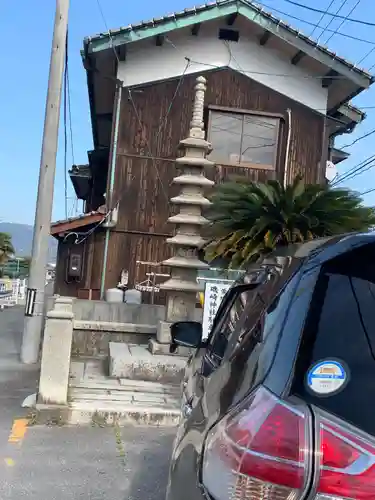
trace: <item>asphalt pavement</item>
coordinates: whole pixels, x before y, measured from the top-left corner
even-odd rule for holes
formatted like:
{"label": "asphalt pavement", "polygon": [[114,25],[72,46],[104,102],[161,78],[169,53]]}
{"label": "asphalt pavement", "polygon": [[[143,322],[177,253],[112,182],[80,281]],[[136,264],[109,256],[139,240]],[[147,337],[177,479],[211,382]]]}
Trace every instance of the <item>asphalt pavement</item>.
{"label": "asphalt pavement", "polygon": [[37,391],[38,367],[23,366],[18,360],[23,324],[23,310],[18,307],[0,311],[0,496],[1,500],[82,500],[164,500],[171,448],[175,430],[168,428],[126,427],[122,428],[37,426],[28,425],[27,410],[20,408],[24,398]]}

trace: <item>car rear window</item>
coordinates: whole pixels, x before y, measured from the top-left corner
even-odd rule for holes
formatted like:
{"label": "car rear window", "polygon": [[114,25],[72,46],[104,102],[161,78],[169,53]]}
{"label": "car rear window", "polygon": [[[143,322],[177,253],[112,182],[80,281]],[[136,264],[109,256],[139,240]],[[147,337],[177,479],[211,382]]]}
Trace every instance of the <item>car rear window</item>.
{"label": "car rear window", "polygon": [[[331,262],[323,268],[316,285],[304,332],[293,390],[306,401],[340,417],[365,431],[375,435],[375,268],[375,249],[371,246],[350,253]],[[321,362],[326,363],[333,360],[344,368],[348,381],[336,392],[323,394],[312,392],[308,377],[312,367],[316,366]]]}

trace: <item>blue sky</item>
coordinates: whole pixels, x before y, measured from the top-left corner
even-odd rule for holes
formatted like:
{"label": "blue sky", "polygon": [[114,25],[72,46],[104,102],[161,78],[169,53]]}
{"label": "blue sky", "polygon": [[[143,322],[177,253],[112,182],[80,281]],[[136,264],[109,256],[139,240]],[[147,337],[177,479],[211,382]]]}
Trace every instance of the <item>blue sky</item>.
{"label": "blue sky", "polygon": [[[33,224],[34,217],[48,74],[55,4],[54,0],[22,0],[18,2],[2,0],[0,24],[0,65],[1,69],[0,88],[1,119],[0,136],[0,167],[2,175],[0,206],[0,220]],[[69,65],[75,163],[87,163],[87,152],[92,146],[92,140],[86,81],[79,53],[84,36],[107,31],[96,0],[71,0],[69,24]],[[192,0],[139,0],[132,2],[128,0],[100,0],[108,27],[114,28],[180,10],[193,5]],[[375,29],[347,22],[340,28],[340,32],[373,41],[374,45],[352,40],[337,34],[327,43],[332,50],[354,62],[360,61],[375,45]],[[265,9],[272,12],[309,35],[314,28],[285,15],[295,16],[311,23],[317,23],[321,15],[289,4],[284,0],[264,0]],[[375,22],[374,0],[334,0],[330,10],[334,12],[344,3],[340,13],[345,16],[356,6],[350,17]],[[60,133],[56,175],[53,220],[65,218],[64,183],[63,137]],[[353,156],[339,168],[340,173],[350,168],[375,152],[373,135],[359,142],[348,150]],[[336,142],[338,146],[345,144],[375,128],[375,107],[367,110],[367,120],[356,129],[354,134],[345,136]],[[375,167],[348,182],[348,186],[362,192],[375,186]],[[373,88],[357,97],[353,102],[358,106],[368,107],[375,106],[375,83]],[[325,11],[331,0],[297,0],[303,3]],[[360,65],[369,68],[375,64],[375,49]],[[73,191],[69,184],[69,213],[74,209]],[[375,192],[365,196],[365,203],[375,204]],[[336,18],[328,28],[335,30],[341,21]],[[324,28],[332,17],[325,17],[321,23]],[[325,32],[320,40],[324,43],[331,33]],[[319,37],[321,30],[314,31],[314,37]],[[68,167],[73,163],[69,153]]]}

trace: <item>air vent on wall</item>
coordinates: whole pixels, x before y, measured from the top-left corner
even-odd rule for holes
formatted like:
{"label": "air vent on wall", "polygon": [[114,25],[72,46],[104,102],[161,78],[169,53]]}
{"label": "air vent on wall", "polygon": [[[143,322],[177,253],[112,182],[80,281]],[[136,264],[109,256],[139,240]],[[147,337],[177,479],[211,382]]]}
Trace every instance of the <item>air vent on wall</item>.
{"label": "air vent on wall", "polygon": [[219,39],[222,40],[237,42],[239,41],[239,32],[238,30],[226,29],[222,28],[224,29],[219,29]]}

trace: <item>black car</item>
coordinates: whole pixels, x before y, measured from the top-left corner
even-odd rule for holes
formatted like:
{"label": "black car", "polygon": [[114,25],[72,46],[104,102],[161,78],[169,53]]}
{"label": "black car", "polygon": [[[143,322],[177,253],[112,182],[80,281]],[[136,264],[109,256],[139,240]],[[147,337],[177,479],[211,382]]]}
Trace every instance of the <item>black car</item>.
{"label": "black car", "polygon": [[283,255],[273,255],[258,266],[251,269],[228,291],[218,311],[208,340],[203,343],[201,324],[184,322],[172,325],[172,337],[175,344],[197,348],[189,360],[183,385],[182,416],[174,444],[166,500],[295,500],[305,499],[324,500],[375,500],[375,234],[353,234],[314,241],[286,250]]}

